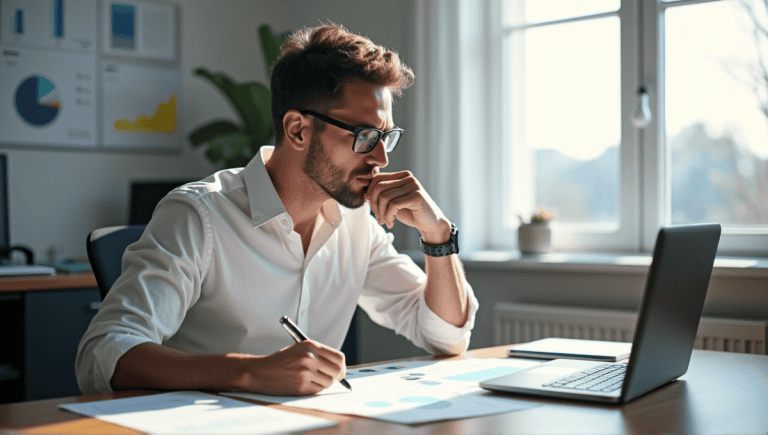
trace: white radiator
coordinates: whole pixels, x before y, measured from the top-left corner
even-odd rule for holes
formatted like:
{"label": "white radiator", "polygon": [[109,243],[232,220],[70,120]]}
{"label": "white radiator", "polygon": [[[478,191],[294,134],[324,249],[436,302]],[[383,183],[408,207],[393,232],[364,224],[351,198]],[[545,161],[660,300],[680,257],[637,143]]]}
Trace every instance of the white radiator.
{"label": "white radiator", "polygon": [[[494,345],[515,344],[550,337],[556,337],[629,342],[633,340],[637,313],[633,312],[601,309],[576,308],[519,303],[497,302],[494,307]],[[766,340],[768,333],[768,321],[728,319],[701,317],[694,348],[699,349],[714,350],[765,355],[766,351]]]}

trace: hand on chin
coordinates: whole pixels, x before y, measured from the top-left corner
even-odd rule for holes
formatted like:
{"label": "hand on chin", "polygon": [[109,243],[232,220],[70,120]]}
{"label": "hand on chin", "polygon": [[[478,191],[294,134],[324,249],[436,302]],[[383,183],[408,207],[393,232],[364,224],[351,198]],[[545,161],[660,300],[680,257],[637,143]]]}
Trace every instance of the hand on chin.
{"label": "hand on chin", "polygon": [[365,195],[379,224],[385,224],[391,229],[395,220],[399,220],[405,224],[417,228],[421,233],[431,232],[436,228],[445,226],[446,219],[442,212],[423,188],[418,180],[408,171],[378,174],[372,178]]}

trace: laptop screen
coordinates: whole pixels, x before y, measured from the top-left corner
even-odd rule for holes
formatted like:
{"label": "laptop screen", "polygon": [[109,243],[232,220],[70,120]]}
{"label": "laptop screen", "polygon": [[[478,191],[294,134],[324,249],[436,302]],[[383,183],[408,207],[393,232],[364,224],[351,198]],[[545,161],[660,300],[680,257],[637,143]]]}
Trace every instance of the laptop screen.
{"label": "laptop screen", "polygon": [[719,242],[721,228],[719,224],[706,224],[661,228],[657,238],[653,259],[647,280],[644,298],[636,329],[622,395],[624,400],[628,401],[680,376],[687,371]]}

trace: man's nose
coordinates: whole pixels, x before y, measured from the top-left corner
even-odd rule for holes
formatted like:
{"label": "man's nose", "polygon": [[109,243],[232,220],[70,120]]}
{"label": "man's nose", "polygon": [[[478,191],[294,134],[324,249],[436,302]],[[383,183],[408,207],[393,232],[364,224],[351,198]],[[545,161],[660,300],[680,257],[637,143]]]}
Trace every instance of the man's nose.
{"label": "man's nose", "polygon": [[383,138],[376,145],[367,155],[367,159],[366,160],[369,165],[376,166],[380,168],[385,168],[388,164],[388,157],[385,148]]}

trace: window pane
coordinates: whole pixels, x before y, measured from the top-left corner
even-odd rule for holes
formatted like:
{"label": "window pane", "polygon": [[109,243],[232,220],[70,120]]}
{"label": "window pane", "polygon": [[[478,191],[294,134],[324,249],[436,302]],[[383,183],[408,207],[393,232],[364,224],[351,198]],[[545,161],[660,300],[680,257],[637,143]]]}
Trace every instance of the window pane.
{"label": "window pane", "polygon": [[575,0],[511,0],[507,5],[507,22],[513,25],[551,21],[570,18],[586,16],[607,12],[613,12],[619,10],[620,0],[591,0],[587,1]]}
{"label": "window pane", "polygon": [[[534,208],[544,208],[554,212],[561,223],[618,223],[619,203],[620,85],[620,45],[619,20],[616,16],[571,23],[538,27],[516,33],[513,37],[512,104],[513,147],[523,147],[528,150],[532,168],[512,162],[519,170],[531,172]],[[509,198],[513,203],[521,197],[520,192],[512,191]]]}
{"label": "window pane", "polygon": [[768,39],[765,33],[755,32],[755,19],[765,31],[768,26],[766,3],[761,1],[726,1],[668,8],[665,15],[665,128],[670,176],[670,222],[677,224],[703,222],[717,222],[733,226],[768,225]]}

